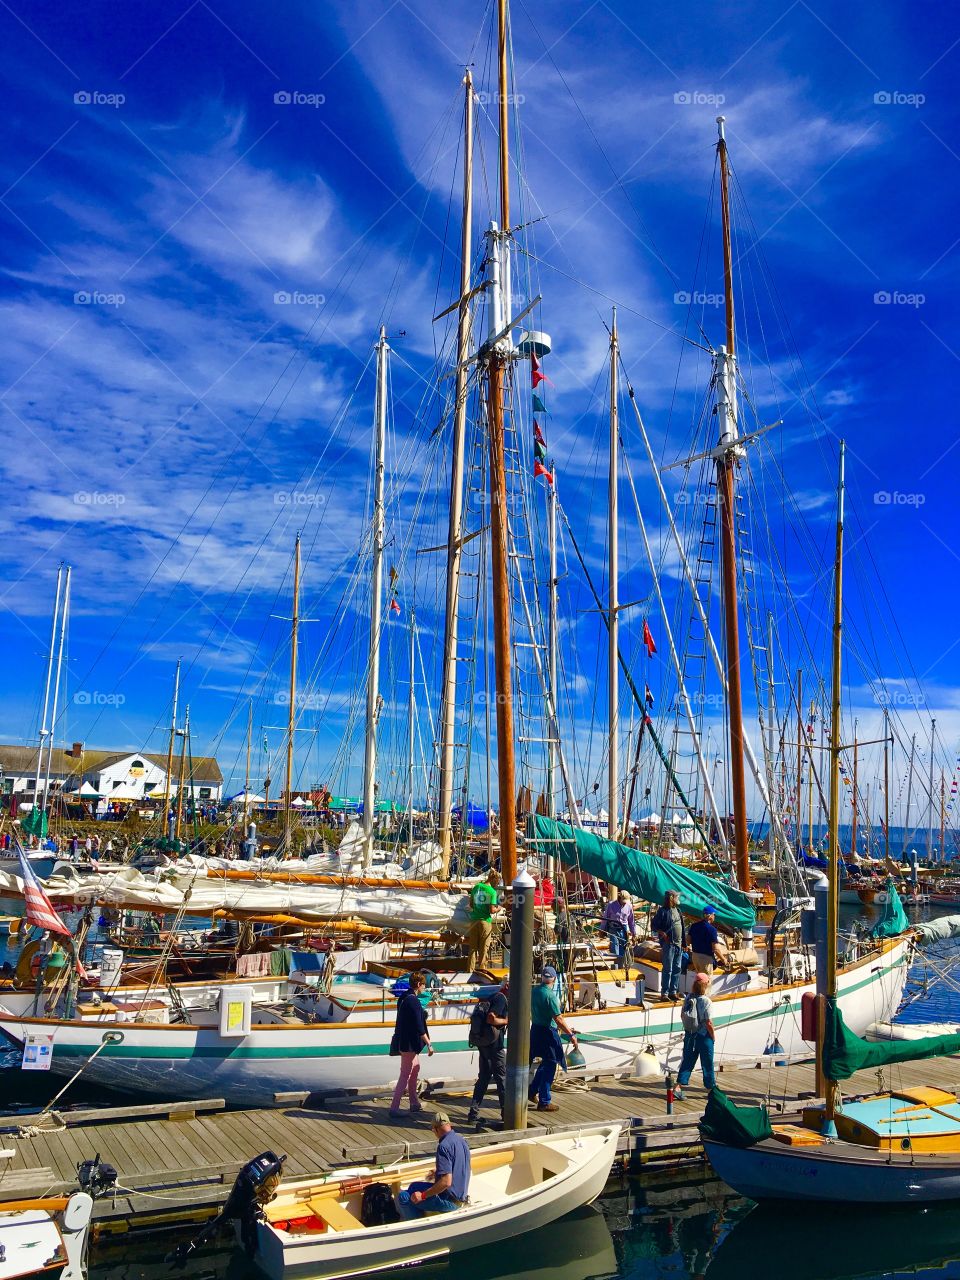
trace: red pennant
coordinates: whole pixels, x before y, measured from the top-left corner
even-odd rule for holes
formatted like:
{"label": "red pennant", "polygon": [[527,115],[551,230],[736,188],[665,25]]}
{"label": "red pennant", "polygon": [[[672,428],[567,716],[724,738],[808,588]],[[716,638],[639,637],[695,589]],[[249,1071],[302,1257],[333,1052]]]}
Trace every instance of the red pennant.
{"label": "red pennant", "polygon": [[390,606],[390,613],[395,614],[399,616],[401,613],[401,609],[399,604],[396,598],[392,598]]}
{"label": "red pennant", "polygon": [[536,388],[541,382],[546,380],[544,375],[541,371],[539,361],[535,352],[531,352],[531,377],[532,387]]}
{"label": "red pennant", "polygon": [[539,460],[535,460],[534,465],[534,478],[541,476],[545,477],[548,483],[552,485],[554,481],[553,475]]}
{"label": "red pennant", "polygon": [[539,424],[534,420],[533,427],[534,425],[534,437],[540,444],[546,445],[546,442]]}
{"label": "red pennant", "polygon": [[644,619],[643,628],[643,642],[650,657],[654,656],[658,650],[648,624]]}

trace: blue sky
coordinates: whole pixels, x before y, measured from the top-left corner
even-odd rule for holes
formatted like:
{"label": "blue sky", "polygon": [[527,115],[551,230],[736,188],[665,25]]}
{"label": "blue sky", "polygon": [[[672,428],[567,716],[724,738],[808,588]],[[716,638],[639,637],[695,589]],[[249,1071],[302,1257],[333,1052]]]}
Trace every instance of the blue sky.
{"label": "blue sky", "polygon": [[[35,730],[56,564],[75,566],[65,740],[162,750],[173,664],[182,655],[198,750],[217,749],[228,773],[240,749],[249,697],[272,754],[280,747],[292,535],[305,531],[304,674],[314,700],[302,719],[314,751],[299,780],[306,786],[343,767],[350,695],[362,680],[362,595],[352,578],[365,525],[373,346],[381,322],[393,336],[392,549],[423,617],[426,671],[435,670],[436,584],[412,552],[443,526],[444,461],[431,435],[440,407],[429,378],[449,332],[430,318],[456,295],[459,80],[469,61],[482,95],[489,95],[490,16],[485,5],[383,2],[227,6],[200,0],[147,8],[92,2],[79,13],[15,1],[0,8],[8,123],[2,160],[3,453],[3,740],[30,740]],[[784,420],[763,445],[797,496],[814,565],[790,552],[796,590],[812,598],[784,624],[784,657],[808,644],[823,659],[827,603],[814,563],[828,553],[836,437],[848,439],[851,522],[850,611],[907,738],[936,714],[948,770],[960,737],[956,528],[958,338],[954,297],[960,242],[952,213],[960,186],[956,96],[960,24],[945,6],[765,4],[638,6],[601,3],[513,5],[514,57],[526,187],[516,217],[542,220],[527,233],[543,300],[539,321],[553,336],[549,437],[562,498],[599,573],[603,557],[604,322],[617,301],[624,360],[658,449],[669,461],[691,453],[706,367],[677,336],[696,319],[713,342],[723,339],[713,180],[716,112],[724,111],[738,188],[738,279],[760,420]],[[569,587],[569,715],[585,789],[600,769],[593,710],[598,633],[580,588]],[[388,641],[385,744],[398,760],[405,731],[405,629]],[[646,515],[671,574],[653,489],[631,421],[623,426]],[[624,599],[649,601],[650,581],[633,532],[624,531]],[[489,100],[481,98],[478,218],[488,217],[493,150]],[[876,690],[852,667],[849,709],[870,737],[880,721]],[[637,667],[667,706],[667,667]],[[637,613],[627,617],[625,649],[637,654]]]}

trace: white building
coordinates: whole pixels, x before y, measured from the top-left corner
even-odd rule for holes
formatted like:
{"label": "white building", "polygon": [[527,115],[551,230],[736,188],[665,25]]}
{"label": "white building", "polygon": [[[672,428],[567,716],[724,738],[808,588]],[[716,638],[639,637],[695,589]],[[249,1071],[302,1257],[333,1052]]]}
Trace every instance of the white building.
{"label": "white building", "polygon": [[[94,801],[140,802],[163,797],[166,792],[166,756],[144,752],[89,750],[77,742],[71,749],[53,748],[50,772],[50,793],[61,792],[65,797]],[[37,747],[0,746],[0,786],[3,794],[16,796],[21,807],[33,802],[37,768]],[[216,758],[195,757],[186,763],[184,790],[185,796],[192,792],[198,803],[220,803],[224,781]],[[176,797],[180,762],[175,758],[170,788],[170,795]],[[47,757],[45,751],[39,789],[43,791]]]}

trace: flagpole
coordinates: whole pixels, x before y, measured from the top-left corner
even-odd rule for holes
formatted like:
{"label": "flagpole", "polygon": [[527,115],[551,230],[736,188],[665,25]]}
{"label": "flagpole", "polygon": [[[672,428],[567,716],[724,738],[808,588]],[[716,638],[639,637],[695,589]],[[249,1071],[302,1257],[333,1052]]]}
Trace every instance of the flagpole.
{"label": "flagpole", "polygon": [[385,540],[385,452],[388,344],[385,329],[382,325],[378,339],[374,427],[375,446],[372,540],[372,568],[368,671],[367,676],[365,746],[363,785],[363,872],[369,868],[373,850],[375,813],[377,726],[379,711],[379,678],[383,596],[383,559]]}
{"label": "flagpole", "polygon": [[67,565],[63,590],[56,669],[53,685],[51,717],[47,748],[47,759],[44,784],[44,800],[41,812],[40,828],[43,832],[43,820],[48,808],[50,780],[52,764],[52,755],[59,701],[59,695],[64,647],[68,615],[71,578],[71,566]]}
{"label": "flagpole", "polygon": [[439,832],[442,856],[441,878],[449,877],[452,849],[452,818],[454,786],[459,588],[462,552],[462,519],[471,306],[469,301],[473,210],[473,129],[474,95],[471,71],[467,69],[464,79],[464,156],[461,241],[460,297],[457,340],[457,360],[447,556],[446,602],[441,719]]}
{"label": "flagpole", "polygon": [[[42,713],[40,723],[37,762],[34,791],[34,807],[39,811],[39,789],[45,741],[47,733],[47,718],[58,621],[61,599],[61,589],[64,566],[62,562],[58,568],[54,610],[52,615],[50,639],[48,654]],[[39,838],[43,836],[41,815]]]}

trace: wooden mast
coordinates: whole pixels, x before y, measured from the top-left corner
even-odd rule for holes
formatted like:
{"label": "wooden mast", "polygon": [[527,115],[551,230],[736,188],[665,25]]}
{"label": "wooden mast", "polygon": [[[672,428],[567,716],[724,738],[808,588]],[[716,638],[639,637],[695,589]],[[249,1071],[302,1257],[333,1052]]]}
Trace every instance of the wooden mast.
{"label": "wooden mast", "polygon": [[469,301],[473,211],[473,134],[474,92],[471,71],[467,69],[464,79],[464,161],[462,208],[460,294],[457,341],[457,362],[447,554],[446,605],[443,669],[440,762],[439,835],[442,853],[441,876],[449,877],[452,846],[452,824],[456,713],[458,612],[462,548],[462,519],[471,306]]}
{"label": "wooden mast", "polygon": [[248,822],[251,764],[252,737],[253,707],[251,699],[248,708],[248,717],[246,759],[243,818],[243,826],[245,836]]}
{"label": "wooden mast", "polygon": [[[608,814],[607,834],[610,840],[619,840],[618,807],[618,756],[619,612],[618,489],[619,474],[618,461],[619,435],[618,408],[618,342],[616,312],[614,307],[610,334],[609,407],[608,543],[608,794],[607,798]],[[607,884],[608,898],[616,899],[617,887]]]}
{"label": "wooden mast", "polygon": [[858,821],[859,812],[858,801],[858,755],[857,722],[854,721],[853,751],[852,806],[851,854],[855,855],[857,851]]}
{"label": "wooden mast", "polygon": [[301,542],[299,532],[296,537],[294,561],[293,602],[291,624],[291,654],[286,759],[283,852],[284,857],[291,857],[292,819],[292,800],[294,741],[296,714],[297,664],[301,552]]}
{"label": "wooden mast", "polygon": [[488,377],[488,432],[489,436],[491,525],[491,576],[492,582],[501,870],[506,884],[511,885],[517,874],[516,802],[509,573],[509,540],[504,435],[505,374],[513,351],[510,332],[500,335],[510,322],[509,251],[510,219],[507,65],[507,0],[498,0],[500,195],[500,226],[493,225],[488,233],[490,266]]}
{"label": "wooden mast", "polygon": [[372,540],[372,570],[368,665],[366,699],[365,747],[363,783],[363,871],[367,870],[372,856],[375,826],[377,725],[380,705],[379,676],[383,597],[383,559],[385,540],[385,458],[388,343],[385,328],[381,325],[377,347],[377,367],[374,423],[375,447]]}
{"label": "wooden mast", "polygon": [[178,659],[176,666],[167,757],[166,772],[165,803],[164,822],[165,834],[169,834],[169,825],[168,816],[172,791],[172,776],[179,692],[181,661]]}
{"label": "wooden mast", "polygon": [[732,248],[729,191],[729,169],[723,117],[717,119],[719,131],[718,154],[720,173],[726,327],[726,345],[717,352],[716,371],[721,438],[716,454],[718,500],[720,505],[723,598],[730,747],[730,767],[734,816],[735,857],[738,885],[744,891],[751,887],[749,859],[744,758],[744,742],[738,608],[736,502],[736,467],[743,448],[738,442],[735,331]]}
{"label": "wooden mast", "polygon": [[[843,619],[842,584],[844,519],[844,478],[845,446],[842,440],[840,444],[834,577],[834,597],[832,651],[830,756],[828,851],[827,928],[826,947],[827,968],[825,990],[826,1002],[831,1003],[837,999],[839,900],[839,838],[840,792],[842,625]],[[838,1083],[825,1078],[825,1132],[834,1131],[838,1096]],[[818,1062],[822,1064],[825,1025],[828,1012],[821,997],[818,1024]]]}

